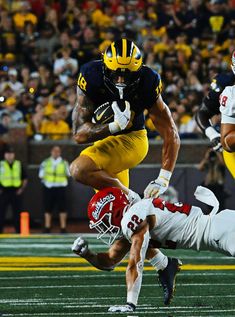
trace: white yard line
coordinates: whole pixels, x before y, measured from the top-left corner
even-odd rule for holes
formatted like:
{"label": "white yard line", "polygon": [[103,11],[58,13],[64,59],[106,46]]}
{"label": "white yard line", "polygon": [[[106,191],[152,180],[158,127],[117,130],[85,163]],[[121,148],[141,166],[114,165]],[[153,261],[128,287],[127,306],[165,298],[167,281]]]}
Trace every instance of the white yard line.
{"label": "white yard line", "polygon": [[[113,316],[115,314],[111,313],[108,313],[107,311],[105,312],[83,312],[63,313],[50,313],[52,312],[44,313],[34,313],[6,314],[1,315],[4,317],[8,317],[13,316],[15,317],[20,316],[18,317],[25,316],[79,316],[94,315],[92,316],[99,315],[105,315],[105,316],[109,315]],[[141,311],[138,309],[133,313],[136,314],[131,316],[134,317],[138,317],[137,314],[140,315],[144,315],[144,316],[148,314],[155,315],[161,315],[167,312],[165,311],[169,309],[163,310],[162,308],[156,307],[153,309],[156,311],[147,310]],[[217,309],[215,310],[200,310],[200,313],[222,313],[235,312],[235,309],[231,309],[225,310],[221,309]],[[175,309],[172,313],[185,313],[190,314],[190,313],[194,314],[197,313],[198,307],[197,308],[196,306],[194,310],[187,310],[187,307],[184,307],[184,310],[179,310]],[[200,315],[196,315],[194,316],[198,316]],[[233,315],[230,316],[234,316],[234,313]],[[209,317],[209,315],[206,316]]]}
{"label": "white yard line", "polygon": [[[33,289],[35,288],[40,289],[49,288],[47,289],[66,288],[90,288],[91,286],[91,285],[46,285],[42,286],[37,285],[33,286],[6,286],[0,287],[0,289],[4,289],[2,290],[9,289]],[[235,283],[178,283],[177,285],[178,287],[185,286],[185,287],[190,286],[216,286],[235,286]],[[107,288],[111,288],[115,287],[119,288],[122,287],[126,287],[126,285],[115,284],[109,285],[111,284],[101,284],[97,285],[92,285],[92,287],[93,288],[103,288],[101,287]],[[154,284],[155,286],[155,283],[151,284],[143,284],[143,287],[153,287]]]}
{"label": "white yard line", "polygon": [[[94,274],[75,274],[71,273],[67,275],[47,275],[27,276],[18,276],[20,277],[15,276],[11,276],[7,277],[3,276],[1,277],[0,275],[0,280],[14,280],[35,279],[64,279],[79,278],[79,279],[84,278],[88,279],[86,278],[94,279],[94,275],[96,279],[97,278],[102,278],[106,277],[111,278],[111,277],[118,278],[121,276],[125,276],[126,272],[119,272],[113,273],[101,274],[98,272],[94,272]],[[234,272],[218,272],[220,271],[212,272],[207,272],[199,273],[192,271],[190,272],[180,272],[180,276],[233,276],[234,278]],[[156,272],[150,273],[145,272],[144,276],[147,277],[152,276],[156,276]]]}

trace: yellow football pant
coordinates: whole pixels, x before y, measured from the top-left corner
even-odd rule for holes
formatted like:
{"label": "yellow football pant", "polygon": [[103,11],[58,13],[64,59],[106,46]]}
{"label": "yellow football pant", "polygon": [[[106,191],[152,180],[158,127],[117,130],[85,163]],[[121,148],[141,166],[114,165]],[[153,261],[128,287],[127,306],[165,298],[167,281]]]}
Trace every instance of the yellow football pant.
{"label": "yellow football pant", "polygon": [[97,141],[92,145],[83,150],[80,155],[86,155],[90,157],[100,169],[105,170],[110,176],[118,178],[124,186],[129,187],[129,169],[136,166],[144,159],[147,154],[148,150],[148,141],[147,134],[146,130],[141,130],[137,131],[133,131],[128,133],[115,136],[110,136],[102,140]]}
{"label": "yellow football pant", "polygon": [[234,151],[233,153],[226,152],[228,151],[223,150],[223,157],[226,165],[230,173],[232,174],[233,178],[235,178],[235,155]]}

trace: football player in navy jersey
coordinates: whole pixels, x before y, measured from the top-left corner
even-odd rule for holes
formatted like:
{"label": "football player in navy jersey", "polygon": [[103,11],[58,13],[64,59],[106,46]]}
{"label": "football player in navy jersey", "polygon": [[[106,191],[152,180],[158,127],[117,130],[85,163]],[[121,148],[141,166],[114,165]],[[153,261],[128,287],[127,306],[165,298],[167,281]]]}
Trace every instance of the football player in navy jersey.
{"label": "football player in navy jersey", "polygon": [[[77,101],[72,114],[74,140],[79,144],[93,143],[80,153],[79,157],[74,160],[71,165],[71,174],[75,180],[83,184],[91,186],[97,190],[112,186],[120,188],[128,195],[129,199],[135,201],[139,200],[139,196],[129,189],[129,169],[139,164],[145,157],[148,151],[148,142],[147,135],[144,125],[144,109],[148,109],[150,117],[163,140],[162,155],[162,166],[158,178],[150,183],[146,188],[144,192],[145,197],[156,197],[166,191],[177,159],[180,143],[178,133],[168,107],[161,98],[162,85],[159,73],[142,64],[142,56],[138,47],[131,41],[127,39],[121,39],[112,43],[105,52],[102,59],[89,62],[81,67],[78,79],[77,96]],[[96,109],[107,102],[111,105],[113,112],[113,118],[111,122],[101,123],[94,123],[94,113]],[[97,116],[102,118],[102,112]]]}
{"label": "football player in navy jersey", "polygon": [[[223,91],[225,87],[229,86],[233,86],[235,83],[235,50],[232,54],[232,65],[231,63],[232,72],[222,73],[217,74],[212,81],[210,90],[205,99],[204,97],[203,103],[196,115],[196,120],[199,127],[210,140],[212,146],[215,151],[222,151],[221,138],[220,134],[212,125],[210,121],[213,116],[220,114],[220,95]],[[226,151],[223,151],[223,155],[225,163],[228,169],[235,179],[235,168],[234,170],[235,159],[234,155]]]}

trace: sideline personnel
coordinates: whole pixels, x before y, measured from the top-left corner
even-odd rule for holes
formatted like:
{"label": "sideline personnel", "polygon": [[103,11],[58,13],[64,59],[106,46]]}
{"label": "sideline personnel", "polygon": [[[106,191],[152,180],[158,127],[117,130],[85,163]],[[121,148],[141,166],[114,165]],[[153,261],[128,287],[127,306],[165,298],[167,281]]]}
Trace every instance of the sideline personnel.
{"label": "sideline personnel", "polygon": [[28,182],[27,178],[27,174],[25,169],[20,161],[15,159],[15,153],[13,149],[9,147],[5,151],[4,155],[4,159],[0,161],[0,233],[2,233],[4,227],[6,212],[8,207],[10,206],[12,207],[14,226],[16,233],[20,233],[20,213],[22,210],[22,195]]}
{"label": "sideline personnel", "polygon": [[42,181],[43,187],[43,192],[45,212],[44,217],[44,233],[50,233],[51,230],[52,216],[53,209],[57,207],[59,212],[60,230],[61,233],[66,233],[67,209],[66,189],[68,185],[68,177],[70,176],[69,171],[69,167],[68,162],[61,157],[61,149],[58,145],[51,148],[51,156],[43,161],[40,166],[39,173],[39,177]]}

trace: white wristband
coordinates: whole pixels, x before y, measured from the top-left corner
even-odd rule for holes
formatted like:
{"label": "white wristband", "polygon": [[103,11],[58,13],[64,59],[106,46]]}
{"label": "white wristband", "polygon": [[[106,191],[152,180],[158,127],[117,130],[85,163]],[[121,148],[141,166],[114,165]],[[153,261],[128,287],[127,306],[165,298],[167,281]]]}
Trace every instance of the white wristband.
{"label": "white wristband", "polygon": [[168,181],[170,181],[171,175],[172,177],[172,172],[168,171],[164,169],[161,169],[158,177],[161,178],[163,178],[167,180]]}
{"label": "white wristband", "polygon": [[120,131],[120,128],[117,122],[114,121],[114,122],[109,123],[109,130],[111,134],[114,134]]}
{"label": "white wristband", "polygon": [[211,141],[217,137],[220,137],[220,135],[211,125],[209,128],[208,126],[205,130],[205,134],[210,140]]}

